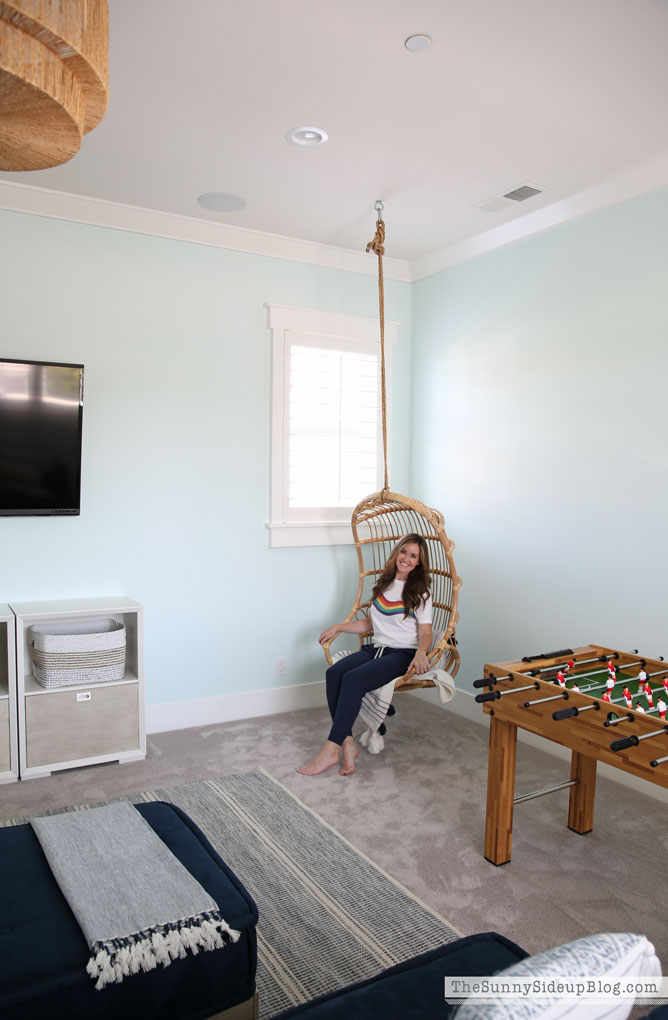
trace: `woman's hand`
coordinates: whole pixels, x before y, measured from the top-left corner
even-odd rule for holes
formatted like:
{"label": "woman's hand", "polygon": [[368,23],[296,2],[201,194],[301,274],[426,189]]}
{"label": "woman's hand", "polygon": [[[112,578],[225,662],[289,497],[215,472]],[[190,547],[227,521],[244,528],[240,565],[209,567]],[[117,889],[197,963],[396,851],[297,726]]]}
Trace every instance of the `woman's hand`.
{"label": "woman's hand", "polygon": [[370,622],[366,617],[362,619],[339,623],[331,626],[323,631],[319,636],[318,640],[321,645],[331,642],[339,633],[343,633],[367,635],[372,634],[372,628]]}
{"label": "woman's hand", "polygon": [[410,665],[409,669],[413,668],[416,674],[423,674],[427,672],[429,668],[429,662],[426,653],[417,651]]}
{"label": "woman's hand", "polygon": [[339,632],[339,628],[337,624],[323,630],[318,639],[318,642],[322,645],[329,643],[336,637]]}
{"label": "woman's hand", "polygon": [[416,674],[425,674],[429,669],[429,663],[427,653],[431,645],[433,636],[431,623],[427,624],[418,624],[418,646],[410,666]]}

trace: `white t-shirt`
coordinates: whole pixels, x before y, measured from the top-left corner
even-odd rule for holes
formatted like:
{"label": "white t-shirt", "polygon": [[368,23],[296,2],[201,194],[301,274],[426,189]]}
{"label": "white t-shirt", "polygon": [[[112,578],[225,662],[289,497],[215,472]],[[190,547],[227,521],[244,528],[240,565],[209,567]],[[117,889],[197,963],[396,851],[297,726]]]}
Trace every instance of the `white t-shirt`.
{"label": "white t-shirt", "polygon": [[370,610],[370,618],[373,628],[373,644],[400,648],[417,648],[419,643],[417,625],[432,623],[432,600],[430,595],[425,603],[420,605],[415,611],[411,610],[406,618],[404,614],[403,592],[404,581],[395,579],[390,586],[373,601]]}

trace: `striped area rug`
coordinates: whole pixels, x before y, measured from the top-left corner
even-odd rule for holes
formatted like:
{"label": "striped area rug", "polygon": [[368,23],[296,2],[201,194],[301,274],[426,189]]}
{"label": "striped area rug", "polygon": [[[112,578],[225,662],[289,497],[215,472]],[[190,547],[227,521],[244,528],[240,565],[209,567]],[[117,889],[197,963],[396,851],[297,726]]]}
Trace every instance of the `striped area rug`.
{"label": "striped area rug", "polygon": [[166,800],[178,805],[198,824],[220,854],[245,885],[258,904],[258,984],[261,1018],[268,1018],[286,1008],[355,981],[365,979],[398,962],[460,937],[460,933],[375,865],[266,772],[259,770],[146,793],[132,800]]}
{"label": "striped area rug", "polygon": [[266,1020],[284,1009],[375,974],[410,957],[461,937],[460,933],[369,860],[263,769],[134,795],[128,801],[166,801],[176,804],[195,821],[230,868],[235,872],[256,901],[259,910],[257,979],[261,1020]]}

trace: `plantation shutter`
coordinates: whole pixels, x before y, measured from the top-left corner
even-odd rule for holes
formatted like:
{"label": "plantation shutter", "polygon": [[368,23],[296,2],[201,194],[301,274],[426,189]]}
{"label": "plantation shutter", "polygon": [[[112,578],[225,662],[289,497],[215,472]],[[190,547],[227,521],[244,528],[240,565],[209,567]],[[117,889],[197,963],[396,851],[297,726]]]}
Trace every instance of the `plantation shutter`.
{"label": "plantation shutter", "polygon": [[306,517],[310,508],[322,510],[353,507],[363,497],[378,488],[379,472],[379,360],[371,345],[362,343],[352,344],[326,338],[309,338],[301,335],[286,344],[288,393],[286,402],[287,474],[287,510],[290,516]]}

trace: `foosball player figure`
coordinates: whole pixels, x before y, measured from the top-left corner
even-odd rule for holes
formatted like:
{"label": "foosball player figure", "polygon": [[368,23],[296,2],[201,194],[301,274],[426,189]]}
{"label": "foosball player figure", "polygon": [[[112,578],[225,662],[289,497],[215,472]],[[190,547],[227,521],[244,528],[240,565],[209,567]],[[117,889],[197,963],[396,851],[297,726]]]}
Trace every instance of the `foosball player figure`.
{"label": "foosball player figure", "polygon": [[569,671],[574,668],[575,663],[575,659],[570,659],[567,663],[565,667],[565,671]]}
{"label": "foosball player figure", "polygon": [[609,693],[614,687],[616,682],[616,678],[614,673],[609,673],[606,682],[606,692]]}
{"label": "foosball player figure", "polygon": [[651,684],[650,686],[649,681],[646,680],[642,688],[644,694],[647,699],[650,708],[654,707],[653,706],[653,698]]}
{"label": "foosball player figure", "polygon": [[580,689],[575,680],[574,680],[572,684],[571,690],[577,692],[581,691],[580,690]]}
{"label": "foosball player figure", "polygon": [[635,711],[638,712],[644,713],[645,711],[644,707],[640,704],[640,701],[638,701],[635,707]]}
{"label": "foosball player figure", "polygon": [[608,673],[614,678],[617,671],[617,668],[610,659],[607,664]]}
{"label": "foosball player figure", "polygon": [[605,702],[611,703],[610,691],[606,689],[601,696],[601,700]]}
{"label": "foosball player figure", "polygon": [[565,675],[562,670],[559,670],[556,675],[555,679],[556,679],[560,687],[565,688],[566,684],[566,680]]}
{"label": "foosball player figure", "polygon": [[665,720],[666,714],[667,704],[660,696],[657,702],[657,707],[660,719]]}
{"label": "foosball player figure", "polygon": [[626,704],[628,708],[632,708],[632,696],[627,684],[627,686],[624,687],[623,694]]}
{"label": "foosball player figure", "polygon": [[643,668],[641,668],[638,674],[638,678],[639,688],[644,686],[648,679],[648,675],[647,671]]}
{"label": "foosball player figure", "polygon": [[668,674],[667,676],[663,678],[662,684],[663,688],[666,692],[668,695]]}

